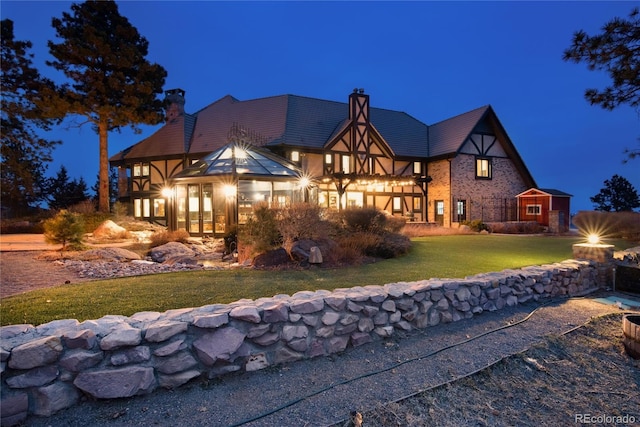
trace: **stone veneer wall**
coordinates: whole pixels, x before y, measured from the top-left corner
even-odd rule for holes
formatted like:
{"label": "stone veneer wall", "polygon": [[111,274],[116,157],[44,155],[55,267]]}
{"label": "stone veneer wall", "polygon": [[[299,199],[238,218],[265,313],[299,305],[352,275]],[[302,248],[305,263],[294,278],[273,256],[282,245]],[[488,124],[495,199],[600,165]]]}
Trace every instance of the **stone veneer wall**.
{"label": "stone veneer wall", "polygon": [[392,336],[396,330],[408,331],[417,328],[426,328],[519,304],[558,296],[583,294],[606,284],[599,280],[599,264],[592,261],[568,260],[560,263],[472,276],[462,279],[438,279],[312,292],[308,291],[253,300],[158,312],[141,312],[130,317],[109,315],[95,321],[59,320],[35,327],[31,325],[13,325],[0,328],[1,408],[2,425],[15,425],[31,414],[47,416],[77,403],[83,393],[98,399],[120,398],[149,393],[158,387],[175,388],[199,376],[212,378],[236,371],[253,371],[273,365],[326,355]]}

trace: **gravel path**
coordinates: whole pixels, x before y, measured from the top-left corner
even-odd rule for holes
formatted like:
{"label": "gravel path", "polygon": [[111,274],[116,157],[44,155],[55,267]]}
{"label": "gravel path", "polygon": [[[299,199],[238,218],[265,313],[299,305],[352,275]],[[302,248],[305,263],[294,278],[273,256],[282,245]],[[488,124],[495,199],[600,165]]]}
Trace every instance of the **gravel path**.
{"label": "gravel path", "polygon": [[[363,411],[471,373],[497,360],[529,348],[547,336],[561,333],[584,323],[594,316],[618,311],[617,307],[598,303],[589,298],[559,300],[548,305],[526,304],[491,313],[485,313],[470,319],[404,334],[398,333],[394,339],[370,343],[337,355],[298,362],[251,373],[236,374],[210,381],[197,379],[173,391],[159,390],[150,395],[110,401],[87,401],[47,418],[31,417],[26,426],[173,426],[178,425],[201,426],[316,426],[343,425],[351,411]],[[512,325],[470,341],[468,339],[508,325]],[[518,323],[534,311],[528,320]]]}

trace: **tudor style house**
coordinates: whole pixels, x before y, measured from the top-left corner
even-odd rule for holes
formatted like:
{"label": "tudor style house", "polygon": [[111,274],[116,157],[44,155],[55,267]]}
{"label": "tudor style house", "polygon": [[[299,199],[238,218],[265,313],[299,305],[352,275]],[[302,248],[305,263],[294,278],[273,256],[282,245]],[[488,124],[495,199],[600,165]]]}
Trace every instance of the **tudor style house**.
{"label": "tudor style house", "polygon": [[242,101],[227,95],[193,114],[185,113],[185,91],[174,89],[166,92],[167,102],[166,123],[151,136],[112,156],[109,163],[119,169],[119,199],[129,205],[134,216],[177,229],[185,229],[193,235],[224,235],[233,225],[245,222],[256,202],[285,203],[302,200],[314,202],[327,209],[373,206],[409,221],[436,223],[449,227],[466,220],[499,221],[518,220],[517,196],[537,185],[491,106],[485,106],[432,125],[427,125],[405,113],[370,106],[370,96],[361,89],[353,90],[345,103],[291,95],[285,95]]}

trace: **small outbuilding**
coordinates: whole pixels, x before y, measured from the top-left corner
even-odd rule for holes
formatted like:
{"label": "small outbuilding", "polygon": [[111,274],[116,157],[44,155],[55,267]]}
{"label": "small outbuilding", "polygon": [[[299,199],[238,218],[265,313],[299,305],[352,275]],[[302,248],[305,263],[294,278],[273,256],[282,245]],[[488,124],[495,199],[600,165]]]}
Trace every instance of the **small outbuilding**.
{"label": "small outbuilding", "polygon": [[570,222],[570,199],[573,195],[554,189],[542,189],[532,188],[517,195],[518,217],[518,221],[534,221],[540,224],[549,227],[550,232],[564,232],[568,231]]}

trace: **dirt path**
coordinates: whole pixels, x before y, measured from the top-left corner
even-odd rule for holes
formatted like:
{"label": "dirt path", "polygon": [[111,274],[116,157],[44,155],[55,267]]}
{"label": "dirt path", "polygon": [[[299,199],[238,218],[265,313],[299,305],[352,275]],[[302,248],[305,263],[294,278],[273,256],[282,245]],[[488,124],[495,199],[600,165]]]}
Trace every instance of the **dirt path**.
{"label": "dirt path", "polygon": [[4,298],[26,292],[34,289],[45,288],[61,285],[67,283],[76,283],[91,280],[86,278],[81,277],[77,274],[52,261],[41,258],[45,252],[39,251],[9,251],[5,252],[0,252],[0,298]]}

